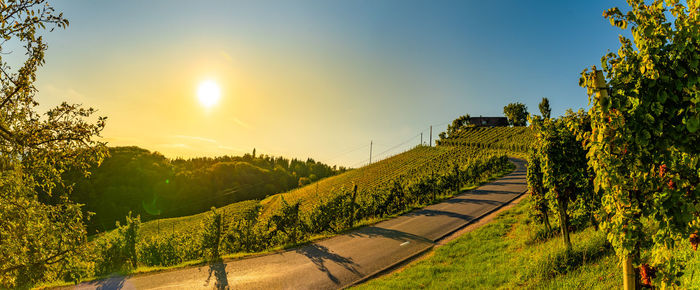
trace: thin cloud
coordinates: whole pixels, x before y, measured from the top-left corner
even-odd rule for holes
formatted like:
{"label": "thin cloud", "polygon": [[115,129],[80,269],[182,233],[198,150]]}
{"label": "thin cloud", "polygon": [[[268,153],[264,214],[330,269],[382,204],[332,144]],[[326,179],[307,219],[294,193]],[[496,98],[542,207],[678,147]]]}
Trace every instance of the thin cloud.
{"label": "thin cloud", "polygon": [[216,148],[227,150],[241,152],[244,151],[239,148],[232,147],[228,146],[220,145]]}
{"label": "thin cloud", "polygon": [[234,117],[233,120],[234,122],[240,126],[245,128],[248,129],[252,127],[248,124],[244,122],[239,119]]}
{"label": "thin cloud", "polygon": [[222,50],[220,53],[220,54],[223,58],[229,62],[232,62],[233,60],[233,58],[229,54]]}
{"label": "thin cloud", "polygon": [[185,144],[179,143],[175,143],[173,144],[160,144],[156,146],[159,146],[173,148],[189,148],[191,147]]}
{"label": "thin cloud", "polygon": [[183,139],[193,140],[206,142],[211,143],[217,143],[217,141],[216,140],[202,137],[195,136],[177,135],[173,135],[172,137]]}

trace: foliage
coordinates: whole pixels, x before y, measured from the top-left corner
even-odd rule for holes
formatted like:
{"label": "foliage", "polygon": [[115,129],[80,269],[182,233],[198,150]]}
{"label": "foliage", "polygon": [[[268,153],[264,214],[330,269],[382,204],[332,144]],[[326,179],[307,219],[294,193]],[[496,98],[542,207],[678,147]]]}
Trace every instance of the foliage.
{"label": "foliage", "polygon": [[230,221],[230,230],[224,235],[224,243],[225,249],[229,252],[251,252],[260,251],[264,249],[269,245],[267,236],[265,233],[267,229],[263,227],[263,223],[260,222],[260,205],[255,205],[257,206],[247,209],[242,217],[238,219]]}
{"label": "foliage", "polygon": [[528,160],[527,173],[526,177],[528,185],[528,191],[530,194],[531,205],[537,219],[543,223],[547,232],[551,230],[548,214],[549,210],[548,202],[545,195],[547,193],[543,183],[543,173],[541,168],[540,149],[536,147],[530,152]]}
{"label": "foliage", "polygon": [[500,149],[510,152],[524,153],[529,150],[535,141],[533,131],[527,127],[477,127],[473,128],[466,128],[451,136],[444,136],[435,142],[439,145],[454,146],[464,146],[477,148]]}
{"label": "foliage", "polygon": [[222,237],[222,216],[213,206],[208,217],[203,220],[203,225],[202,223],[203,230],[201,238],[201,245],[203,256],[210,259],[220,258],[220,253],[219,248],[221,243]]}
{"label": "foliage", "polygon": [[[64,103],[41,115],[36,110],[38,104],[35,98],[36,89],[34,85],[37,69],[44,64],[44,54],[47,47],[41,34],[47,28],[67,28],[68,21],[43,0],[10,1],[0,5],[0,36],[3,40],[0,44],[0,239],[0,287],[26,287],[64,267],[78,255],[87,239],[80,205],[68,200],[73,185],[63,180],[63,173],[71,170],[82,176],[88,175],[88,168],[99,163],[105,154],[102,144],[94,139],[105,126],[105,118],[99,117],[93,124],[88,120],[96,110]],[[15,71],[10,67],[5,56],[17,53],[26,57]]]}
{"label": "foliage", "polygon": [[268,227],[272,229],[272,236],[279,236],[283,244],[295,244],[307,238],[309,233],[307,224],[300,214],[300,201],[289,205],[283,198],[282,202],[282,206],[279,212],[271,217],[270,218]]}
{"label": "foliage", "polygon": [[521,103],[517,102],[515,103],[511,103],[505,106],[503,112],[508,119],[509,124],[513,126],[527,126],[527,118],[528,114],[527,107]]}
{"label": "foliage", "polygon": [[454,120],[453,121],[452,123],[448,125],[446,133],[447,137],[452,136],[456,134],[465,128],[471,127],[475,126],[471,123],[471,119],[470,115],[466,114],[466,115],[461,116]]}
{"label": "foliage", "polygon": [[[608,53],[602,59],[602,69],[608,81],[606,86],[602,73],[583,71],[580,84],[588,89],[592,106],[589,111],[593,132],[586,134],[591,167],[596,171],[595,188],[603,194],[603,208],[609,217],[602,225],[619,257],[632,257],[636,265],[649,264],[658,271],[655,283],[674,284],[683,271],[683,261],[669,254],[681,243],[687,243],[689,237],[700,229],[699,207],[700,192],[697,186],[700,182],[700,112],[697,107],[700,100],[700,1],[654,1],[648,4],[640,0],[629,0],[631,10],[624,14],[618,7],[607,10],[604,15],[614,25],[622,29],[630,29],[633,40],[620,36],[621,45],[617,52]],[[641,255],[642,246],[651,244],[651,256]]]}
{"label": "foliage", "polygon": [[95,273],[98,275],[103,275],[115,272],[136,268],[138,261],[137,248],[138,232],[140,225],[140,217],[132,217],[130,212],[125,219],[125,225],[121,225],[117,220],[116,224],[117,228],[113,231],[107,234],[96,241],[94,246],[96,255],[95,266]]}
{"label": "foliage", "polygon": [[594,174],[591,168],[587,166],[586,151],[581,141],[585,133],[590,131],[590,118],[582,111],[575,113],[569,109],[566,115],[557,119],[544,119],[538,116],[531,117],[530,121],[537,139],[529,155],[528,172],[527,171],[528,188],[531,194],[533,209],[536,217],[544,223],[546,229],[550,228],[547,214],[551,203],[558,213],[561,233],[566,246],[570,249],[569,231],[572,226],[585,226],[589,223],[598,226],[595,213],[600,204],[600,196],[593,191],[592,184]]}
{"label": "foliage", "polygon": [[130,211],[140,214],[144,221],[158,218],[182,216],[205,212],[212,206],[221,207],[237,201],[259,199],[297,187],[301,183],[308,182],[310,177],[324,178],[343,172],[345,168],[336,168],[310,159],[306,161],[261,155],[226,156],[213,158],[177,159],[171,160],[158,153],[135,147],[109,147],[110,155],[87,179],[75,174],[70,178],[77,183],[71,196],[72,200],[85,204],[84,210],[96,213],[88,223],[88,231],[91,233],[113,229],[114,221]]}
{"label": "foliage", "polygon": [[319,204],[315,205],[309,215],[309,224],[311,232],[318,233],[328,232],[335,233],[352,226],[352,218],[356,205],[353,199],[353,194],[344,188],[340,188],[340,193]]}
{"label": "foliage", "polygon": [[548,98],[544,97],[543,97],[539,105],[539,109],[542,115],[542,118],[547,119],[549,119],[551,116],[551,110]]}

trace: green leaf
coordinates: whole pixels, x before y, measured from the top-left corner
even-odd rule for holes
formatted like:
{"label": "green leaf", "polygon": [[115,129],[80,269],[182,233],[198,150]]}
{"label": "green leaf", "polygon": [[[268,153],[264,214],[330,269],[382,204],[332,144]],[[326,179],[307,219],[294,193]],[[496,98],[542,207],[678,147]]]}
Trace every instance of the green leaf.
{"label": "green leaf", "polygon": [[699,116],[696,114],[695,116],[691,117],[686,120],[686,126],[689,132],[691,133],[695,133],[700,127],[700,116]]}

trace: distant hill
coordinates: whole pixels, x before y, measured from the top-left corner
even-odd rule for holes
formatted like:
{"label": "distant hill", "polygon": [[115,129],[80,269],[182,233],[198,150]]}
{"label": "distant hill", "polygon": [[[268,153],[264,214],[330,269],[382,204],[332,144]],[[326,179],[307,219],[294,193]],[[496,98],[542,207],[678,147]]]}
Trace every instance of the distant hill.
{"label": "distant hill", "polygon": [[99,167],[93,169],[89,178],[72,178],[75,185],[71,198],[78,203],[85,204],[84,210],[96,213],[87,224],[90,232],[113,229],[117,220],[121,220],[131,211],[146,221],[153,219],[191,215],[206,211],[213,206],[219,207],[241,201],[262,199],[269,195],[286,191],[307,183],[344,172],[346,168],[337,168],[309,159],[305,161],[262,155],[227,156],[212,158],[178,159],[171,160],[158,153],[137,147],[113,147],[108,149],[110,154]]}

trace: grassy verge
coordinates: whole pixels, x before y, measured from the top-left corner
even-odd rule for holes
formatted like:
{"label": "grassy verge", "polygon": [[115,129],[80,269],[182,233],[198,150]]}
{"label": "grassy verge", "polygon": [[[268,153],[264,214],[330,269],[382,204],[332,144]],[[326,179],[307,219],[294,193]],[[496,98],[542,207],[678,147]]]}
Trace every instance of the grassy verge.
{"label": "grassy verge", "polygon": [[575,249],[567,255],[558,236],[542,240],[537,227],[527,215],[528,201],[526,197],[520,204],[498,216],[493,222],[468,233],[430,253],[426,258],[415,262],[402,270],[369,282],[358,287],[364,289],[446,288],[450,289],[497,288],[544,288],[548,289],[595,288],[605,289],[618,288],[621,279],[617,274],[617,260],[613,252],[605,241],[605,235],[590,228],[572,234]]}
{"label": "grassy verge", "polygon": [[[547,238],[543,229],[528,217],[529,198],[525,198],[522,202],[511,209],[502,213],[490,223],[472,231],[443,246],[436,249],[424,258],[410,264],[406,268],[356,287],[362,289],[405,289],[420,288],[443,289],[479,289],[490,288],[509,289],[516,288],[539,289],[613,289],[621,287],[622,279],[617,257],[606,241],[604,233],[596,231],[591,227],[572,234],[573,251],[567,254],[562,244],[561,238],[557,236]],[[700,255],[695,252],[686,243],[674,252],[675,256],[684,258],[687,262],[685,274],[681,279],[681,288],[686,289],[700,289]]]}

